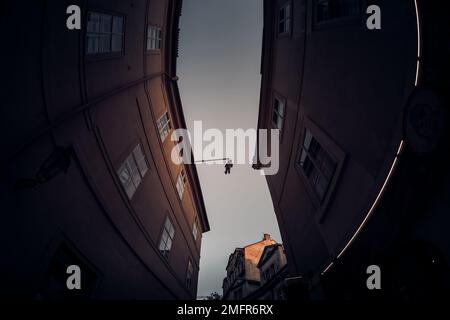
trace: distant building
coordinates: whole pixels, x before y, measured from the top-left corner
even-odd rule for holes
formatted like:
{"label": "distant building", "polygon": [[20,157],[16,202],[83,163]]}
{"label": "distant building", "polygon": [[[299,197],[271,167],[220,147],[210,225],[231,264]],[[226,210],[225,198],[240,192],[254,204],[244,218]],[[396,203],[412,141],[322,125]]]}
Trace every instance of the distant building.
{"label": "distant building", "polygon": [[[448,120],[449,48],[444,39],[448,38],[449,20],[438,4],[422,0],[382,0],[375,2],[382,9],[380,30],[369,30],[366,25],[366,0],[264,0],[264,26],[261,70],[262,74],[258,129],[280,129],[280,164],[278,174],[266,177],[289,262],[289,282],[301,292],[307,285],[311,297],[327,297],[339,299],[362,299],[378,294],[366,288],[366,267],[379,264],[385,277],[383,296],[422,297],[432,292],[438,296],[443,288],[450,288],[448,262],[450,258],[448,234],[442,226],[450,224],[448,212],[449,201],[448,132],[443,129]],[[257,160],[253,168],[263,169],[264,165]],[[412,279],[432,279],[420,283]]]}
{"label": "distant building", "polygon": [[[1,115],[1,174],[0,197],[4,215],[0,228],[0,271],[2,282],[1,296],[46,299],[196,299],[202,233],[210,229],[195,165],[176,165],[170,160],[174,143],[170,138],[174,129],[186,127],[177,81],[178,36],[182,0],[84,1],[8,1],[2,5],[1,19],[3,40],[10,45],[2,58]],[[69,4],[78,4],[82,9],[82,30],[67,30],[66,25],[66,9]],[[66,285],[68,265],[78,265],[81,269],[81,290],[68,290]]]}
{"label": "distant building", "polygon": [[230,256],[226,267],[227,275],[223,282],[223,300],[241,300],[259,288],[261,283],[260,271],[258,267],[258,264],[265,248],[269,246],[277,244],[275,240],[271,239],[270,234],[265,234],[261,241],[246,246],[242,248],[237,248]]}
{"label": "distant building", "polygon": [[271,245],[265,247],[257,266],[260,271],[260,287],[256,290],[248,295],[245,299],[258,300],[286,300],[285,285],[285,280],[288,275],[287,261],[283,246],[284,245],[278,243]]}

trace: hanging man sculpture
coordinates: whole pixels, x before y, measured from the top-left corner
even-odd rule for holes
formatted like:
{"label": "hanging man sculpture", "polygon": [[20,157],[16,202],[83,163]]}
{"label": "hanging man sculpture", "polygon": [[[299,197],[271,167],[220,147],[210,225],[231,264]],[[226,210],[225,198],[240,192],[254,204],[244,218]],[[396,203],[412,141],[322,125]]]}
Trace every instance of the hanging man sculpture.
{"label": "hanging man sculpture", "polygon": [[230,174],[231,169],[233,166],[231,159],[229,159],[225,165],[225,175]]}

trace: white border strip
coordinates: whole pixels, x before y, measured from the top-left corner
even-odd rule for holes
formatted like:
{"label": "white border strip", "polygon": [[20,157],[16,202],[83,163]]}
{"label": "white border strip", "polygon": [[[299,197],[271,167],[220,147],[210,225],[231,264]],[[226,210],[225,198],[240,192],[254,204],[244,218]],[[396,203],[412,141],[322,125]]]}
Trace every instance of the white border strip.
{"label": "white border strip", "polygon": [[[341,251],[337,257],[338,260],[345,252],[350,246],[359,234],[364,226],[372,215],[380,200],[398,164],[399,158],[403,150],[404,146],[404,140],[402,140],[398,149],[396,156],[385,181],[373,204],[369,210],[366,216],[352,237],[346,245]],[[415,86],[417,87],[419,82],[419,78],[421,63],[421,29],[420,16],[418,4],[418,0],[414,0],[416,14],[417,34],[417,60],[415,82]],[[325,274],[334,264],[332,261],[324,270],[321,275]]]}
{"label": "white border strip", "polygon": [[417,31],[417,42],[418,46],[417,51],[417,57],[420,58],[421,56],[421,32],[420,17],[418,5],[417,0],[414,0],[415,4],[416,15]]}
{"label": "white border strip", "polygon": [[[392,164],[386,179],[383,184],[375,200],[364,219],[352,237],[341,251],[337,257],[338,260],[345,252],[350,246],[359,234],[377,207],[384,193],[386,188],[389,183],[396,168],[398,164],[399,158],[403,150],[405,143],[402,139],[397,151],[396,156]],[[322,273],[322,275],[328,271],[334,264],[332,261],[325,269]]]}
{"label": "white border strip", "polygon": [[399,160],[399,156],[400,156],[403,150],[404,145],[404,141],[402,140],[399,147],[395,158],[387,177],[374,202],[361,224],[347,244],[342,250],[337,257],[339,259],[344,253],[352,243],[361,231],[364,226],[367,222],[377,206],[389,182],[392,177],[392,175],[396,168]]}
{"label": "white border strip", "polygon": [[417,87],[419,82],[419,78],[421,59],[421,29],[420,18],[419,9],[418,5],[417,0],[414,0],[415,6],[416,15],[417,33],[417,65],[416,69],[415,86]]}
{"label": "white border strip", "polygon": [[417,61],[416,72],[415,82],[414,84],[416,88],[418,85],[419,80],[420,64],[421,63],[419,59]]}
{"label": "white border strip", "polygon": [[331,262],[325,269],[321,274],[322,275],[324,275],[334,264],[334,262]]}

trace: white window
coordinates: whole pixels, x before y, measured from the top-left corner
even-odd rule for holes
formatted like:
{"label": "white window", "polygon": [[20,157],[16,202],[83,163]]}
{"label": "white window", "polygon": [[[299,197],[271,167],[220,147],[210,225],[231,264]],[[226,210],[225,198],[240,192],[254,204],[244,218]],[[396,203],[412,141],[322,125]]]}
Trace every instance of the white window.
{"label": "white window", "polygon": [[192,233],[194,237],[195,240],[197,240],[198,230],[198,220],[197,216],[196,216],[194,221]]}
{"label": "white window", "polygon": [[129,155],[121,166],[118,171],[119,178],[126,192],[129,199],[131,199],[136,191],[148,169],[146,159],[141,146],[139,143],[135,148],[131,154]]}
{"label": "white window", "polygon": [[161,49],[162,37],[162,33],[161,28],[155,26],[149,25],[148,24],[147,31],[147,50],[157,50]]}
{"label": "white window", "polygon": [[168,258],[173,242],[175,231],[175,230],[169,218],[167,216],[164,226],[160,241],[159,249],[162,255],[166,258]]}
{"label": "white window", "polygon": [[89,12],[88,14],[86,40],[86,54],[97,54],[119,52],[123,52],[124,32],[123,33],[124,26],[124,17],[94,12]]}
{"label": "white window", "polygon": [[141,146],[142,145],[138,144],[133,151],[133,155],[138,167],[142,177],[145,175],[148,170],[147,160],[146,159]]}
{"label": "white window", "polygon": [[186,275],[186,288],[190,289],[191,288],[192,280],[193,271],[193,267],[190,260],[189,259]]}
{"label": "white window", "polygon": [[159,132],[161,140],[164,142],[164,141],[169,134],[171,130],[171,125],[169,116],[167,112],[165,112],[163,116],[157,120],[157,125]]}
{"label": "white window", "polygon": [[290,1],[283,6],[279,9],[278,32],[280,34],[286,34],[291,32],[292,14],[291,6]]}
{"label": "white window", "polygon": [[281,131],[283,129],[285,114],[285,102],[279,98],[275,97],[274,99],[274,103],[272,117],[272,121],[275,127]]}
{"label": "white window", "polygon": [[183,199],[184,192],[185,190],[186,178],[184,170],[181,170],[180,174],[177,180],[177,184],[176,185],[177,189],[180,199]]}

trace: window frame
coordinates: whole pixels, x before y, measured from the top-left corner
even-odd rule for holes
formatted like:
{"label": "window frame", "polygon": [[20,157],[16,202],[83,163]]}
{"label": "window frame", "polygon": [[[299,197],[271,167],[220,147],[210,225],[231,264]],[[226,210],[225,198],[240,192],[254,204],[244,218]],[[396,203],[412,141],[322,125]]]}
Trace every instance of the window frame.
{"label": "window frame", "polygon": [[[146,51],[149,53],[158,53],[162,50],[163,42],[163,32],[162,27],[158,26],[159,25],[149,23],[148,25],[147,23],[146,36]],[[148,44],[150,39],[150,41],[154,40],[158,44],[156,48],[149,48]],[[157,33],[157,37],[153,37],[150,31],[154,29]]]}
{"label": "window frame", "polygon": [[[320,143],[307,127],[305,131],[302,144],[297,163],[308,178],[321,204],[323,202],[329,190],[329,187],[336,171],[337,163],[335,159]],[[315,172],[315,176],[311,174]]]}
{"label": "window frame", "polygon": [[199,228],[198,223],[198,216],[195,216],[192,229],[192,233],[195,241],[197,241],[198,237]]}
{"label": "window frame", "polygon": [[[297,147],[295,162],[295,167],[303,182],[306,188],[307,192],[315,207],[319,223],[323,222],[328,207],[332,199],[342,172],[343,167],[346,159],[346,155],[344,151],[322,130],[313,122],[309,118],[305,118],[299,141]],[[309,178],[304,171],[303,167],[300,164],[300,158],[302,153],[306,132],[308,129],[314,138],[329,156],[335,161],[336,165],[333,175],[328,185],[328,187],[323,199],[320,199],[318,194]]]}
{"label": "window frame", "polygon": [[[285,97],[278,93],[274,91],[273,93],[271,109],[270,116],[270,128],[274,129],[278,129],[280,130],[279,138],[280,142],[281,143],[283,139],[287,115],[287,100]],[[278,101],[283,103],[284,109],[284,115],[282,116],[282,120],[281,129],[278,128],[278,126],[273,120],[273,116],[275,112],[279,116],[280,116],[278,112],[276,111],[275,110],[275,101]]]}
{"label": "window frame", "polygon": [[[87,61],[93,61],[114,58],[119,58],[125,56],[125,48],[126,28],[127,18],[125,14],[117,12],[101,10],[93,9],[88,11],[84,23],[85,27],[84,38],[84,55]],[[110,51],[106,52],[96,52],[88,53],[88,34],[92,33],[95,34],[101,34],[99,33],[89,32],[88,29],[89,14],[106,15],[111,17],[111,31],[108,33],[103,33],[110,36]],[[122,33],[119,33],[122,37],[121,51],[112,51],[112,42],[113,36],[118,34],[113,33],[113,25],[114,17],[122,19]]]}
{"label": "window frame", "polygon": [[[135,161],[142,179],[144,179],[144,178],[146,174],[149,170],[149,164],[143,148],[141,143],[138,143],[133,149],[132,153],[131,153]],[[138,160],[138,156],[136,154],[136,150],[140,150],[141,154],[142,158],[141,156]],[[145,168],[143,168],[142,169],[141,164],[145,164]]]}
{"label": "window frame", "polygon": [[[176,185],[177,192],[180,200],[181,201],[183,200],[186,189],[187,178],[186,175],[185,170],[186,169],[182,168],[177,178]],[[182,189],[181,193],[180,190],[180,189]],[[181,181],[181,185],[180,183]]]}
{"label": "window frame", "polygon": [[[171,218],[169,214],[167,214],[165,219],[164,220],[161,230],[158,245],[158,250],[163,257],[168,261],[170,257],[174,243],[175,236],[176,234],[176,230]],[[170,230],[167,229],[167,223],[169,223],[173,233],[171,236],[170,231]],[[167,251],[167,245],[169,238],[170,240],[170,246]],[[167,232],[167,239],[165,242],[164,240],[164,236]],[[161,247],[161,246],[164,241],[164,249],[163,251]]]}
{"label": "window frame", "polygon": [[[171,118],[169,112],[167,111],[165,111],[157,120],[156,122],[159,135],[160,138],[163,143],[167,140],[167,137],[171,134],[169,133],[173,130],[171,122]],[[163,118],[167,118],[167,122],[163,125],[162,126],[161,122]],[[166,133],[167,131],[167,133],[163,138],[163,133]],[[168,129],[166,132],[165,130],[167,127]]]}
{"label": "window frame", "polygon": [[194,272],[194,268],[190,258],[189,257],[186,270],[185,285],[186,289],[191,290],[192,288],[192,280]]}
{"label": "window frame", "polygon": [[324,29],[335,28],[343,26],[354,25],[362,22],[365,27],[364,16],[364,12],[363,8],[366,7],[366,0],[359,0],[359,5],[358,14],[347,16],[343,16],[329,19],[320,21],[318,19],[318,14],[317,5],[319,0],[312,0],[312,4],[311,8],[312,12],[312,18],[313,30],[319,30]]}
{"label": "window frame", "polygon": [[[127,155],[120,165],[116,171],[119,181],[123,189],[129,200],[132,200],[137,191],[139,187],[142,183],[146,175],[149,170],[149,164],[143,147],[140,142],[135,145]],[[139,148],[142,154],[142,158],[140,158],[139,163],[135,152]],[[122,174],[127,171],[129,175],[126,181],[122,180],[123,176]],[[144,171],[141,167],[140,162],[142,165],[142,161],[144,161],[146,168]],[[135,189],[131,192],[129,192],[129,188],[131,185]],[[136,171],[139,175],[138,177],[135,175]],[[139,180],[135,179],[139,178]]]}
{"label": "window frame", "polygon": [[[277,37],[280,38],[289,37],[292,35],[293,25],[293,0],[289,0],[284,3],[278,8],[278,13],[276,21],[276,29]],[[282,21],[280,18],[280,14],[281,10],[285,10],[289,5],[289,11],[284,11],[286,16],[286,12],[290,13],[289,14],[289,17],[285,17]],[[282,32],[280,32],[280,28],[279,28],[281,23],[284,22],[285,27],[286,25],[286,21],[289,21],[289,27],[287,31],[286,29]]]}

